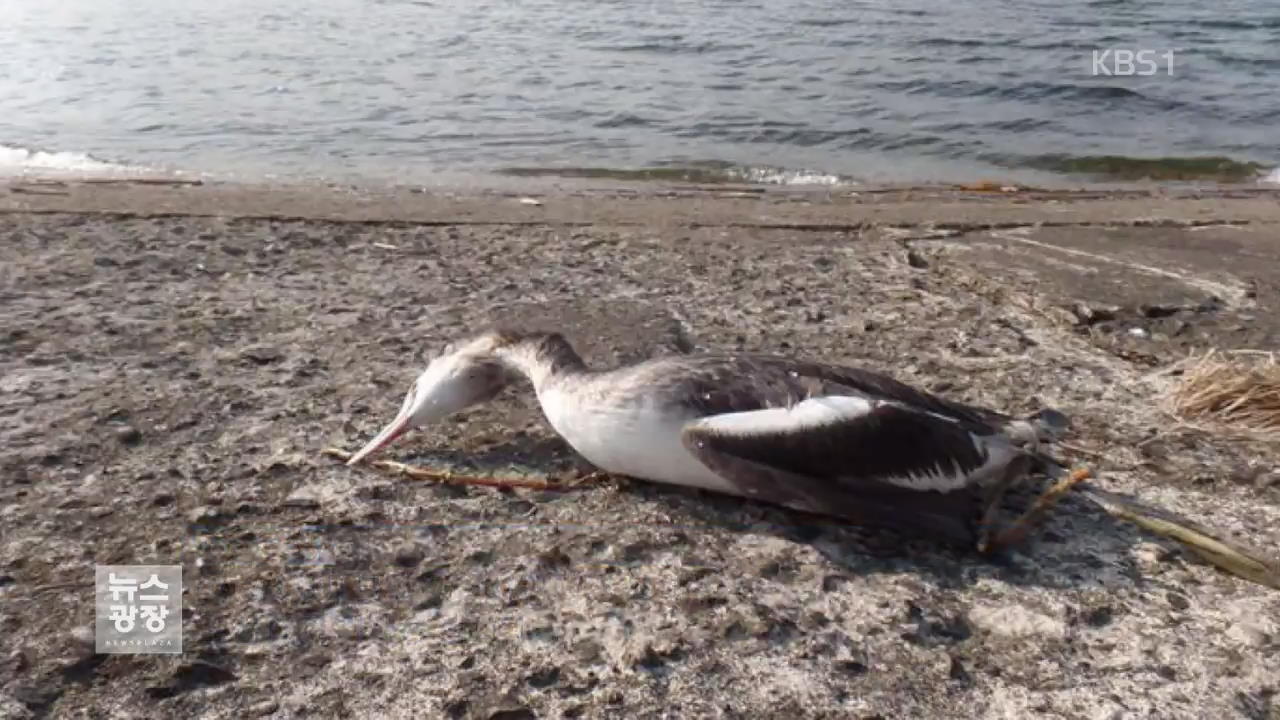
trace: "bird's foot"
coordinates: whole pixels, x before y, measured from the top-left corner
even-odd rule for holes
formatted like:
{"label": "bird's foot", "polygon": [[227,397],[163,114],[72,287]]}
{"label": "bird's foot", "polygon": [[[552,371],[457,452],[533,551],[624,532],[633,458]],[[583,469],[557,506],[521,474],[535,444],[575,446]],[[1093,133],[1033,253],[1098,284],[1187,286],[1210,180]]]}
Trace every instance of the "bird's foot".
{"label": "bird's foot", "polygon": [[1030,508],[1019,517],[1008,527],[997,533],[990,533],[991,508],[984,517],[984,531],[978,545],[979,552],[989,554],[1022,543],[1034,528],[1059,501],[1078,484],[1092,477],[1091,471],[1086,468],[1077,468],[1045,491],[1035,500]]}

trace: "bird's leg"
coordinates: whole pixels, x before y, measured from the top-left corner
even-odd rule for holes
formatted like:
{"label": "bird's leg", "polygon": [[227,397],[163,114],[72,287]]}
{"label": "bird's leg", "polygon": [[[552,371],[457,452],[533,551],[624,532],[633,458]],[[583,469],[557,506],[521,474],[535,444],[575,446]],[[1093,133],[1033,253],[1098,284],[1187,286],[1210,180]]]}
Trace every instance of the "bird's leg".
{"label": "bird's leg", "polygon": [[1030,468],[1031,462],[1029,457],[1021,455],[1009,463],[999,481],[990,488],[983,499],[983,511],[979,524],[978,551],[984,553],[989,552],[992,546],[992,538],[996,533],[996,524],[1002,500],[1009,489],[1026,475]]}
{"label": "bird's leg", "polygon": [[1075,486],[1091,477],[1091,471],[1086,468],[1077,468],[1045,491],[1033,502],[1032,506],[1011,524],[983,546],[979,546],[980,552],[990,552],[1021,543],[1035,526],[1057,502]]}

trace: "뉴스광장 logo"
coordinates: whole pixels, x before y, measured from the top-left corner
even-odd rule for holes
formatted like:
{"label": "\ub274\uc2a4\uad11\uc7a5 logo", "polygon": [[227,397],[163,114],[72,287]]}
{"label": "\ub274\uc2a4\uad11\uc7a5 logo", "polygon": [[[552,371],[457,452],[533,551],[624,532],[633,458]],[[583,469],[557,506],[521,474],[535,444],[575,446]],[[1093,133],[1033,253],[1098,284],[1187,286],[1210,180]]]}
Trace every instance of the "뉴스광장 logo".
{"label": "\ub274\uc2a4\uad11\uc7a5 logo", "polygon": [[178,654],[182,652],[181,609],[182,565],[96,565],[95,570],[95,651],[102,654]]}

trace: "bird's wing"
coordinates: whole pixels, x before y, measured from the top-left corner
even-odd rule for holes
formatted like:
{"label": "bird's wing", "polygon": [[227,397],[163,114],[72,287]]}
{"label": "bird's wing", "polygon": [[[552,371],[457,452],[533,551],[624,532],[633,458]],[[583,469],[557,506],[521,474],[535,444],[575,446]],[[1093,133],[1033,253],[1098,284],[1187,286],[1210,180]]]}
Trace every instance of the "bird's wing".
{"label": "bird's wing", "polygon": [[977,432],[993,432],[1013,419],[1001,413],[945,399],[903,383],[887,375],[866,369],[801,361],[774,356],[740,354],[724,355],[682,356],[655,367],[677,380],[677,387],[672,388],[671,396],[690,403],[700,413],[712,415],[794,405],[808,398],[827,396],[854,396],[889,401],[954,420]]}
{"label": "bird's wing", "polygon": [[1001,471],[1019,451],[994,437],[975,434],[966,422],[891,400],[854,394],[812,397],[791,406],[712,415],[690,422],[683,430],[683,443],[706,467],[736,485],[744,495],[802,510],[843,517],[857,522],[895,526],[964,541],[972,539],[972,492],[972,477]]}

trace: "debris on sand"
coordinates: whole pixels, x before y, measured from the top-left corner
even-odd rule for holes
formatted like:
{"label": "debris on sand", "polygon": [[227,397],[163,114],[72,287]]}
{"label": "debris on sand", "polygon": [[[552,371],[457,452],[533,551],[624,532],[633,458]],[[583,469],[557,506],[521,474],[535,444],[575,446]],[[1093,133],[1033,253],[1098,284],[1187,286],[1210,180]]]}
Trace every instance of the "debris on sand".
{"label": "debris on sand", "polygon": [[1186,422],[1214,425],[1216,429],[1261,440],[1280,440],[1280,366],[1273,352],[1237,350],[1224,352],[1214,349],[1182,361],[1176,369],[1182,372],[1182,379],[1172,390],[1168,399],[1169,407],[1173,414]]}

